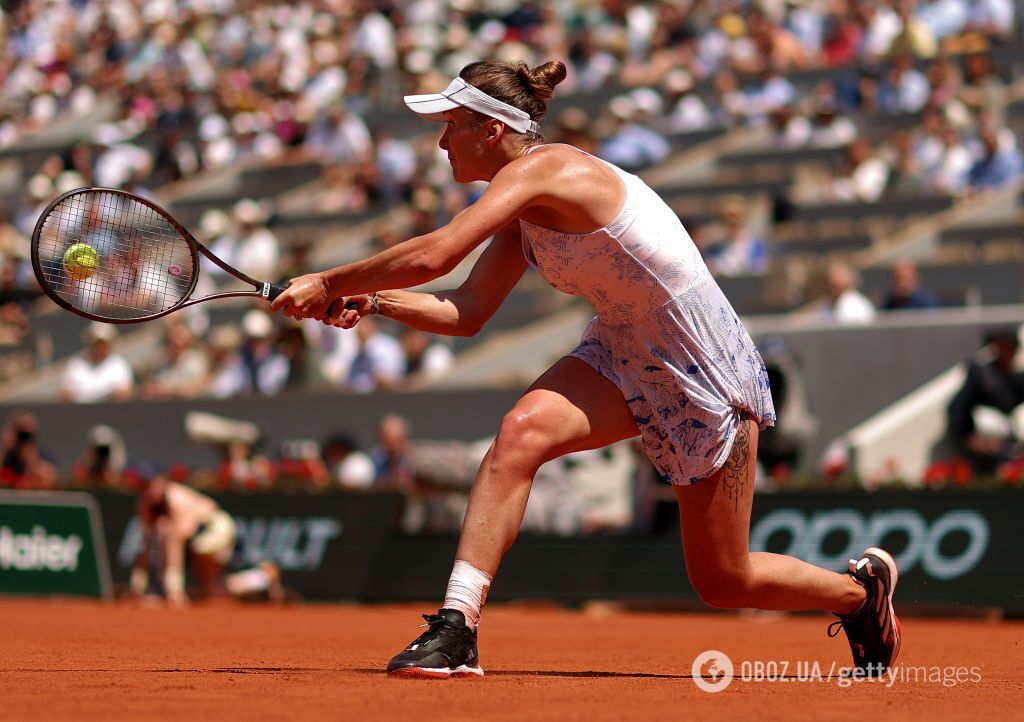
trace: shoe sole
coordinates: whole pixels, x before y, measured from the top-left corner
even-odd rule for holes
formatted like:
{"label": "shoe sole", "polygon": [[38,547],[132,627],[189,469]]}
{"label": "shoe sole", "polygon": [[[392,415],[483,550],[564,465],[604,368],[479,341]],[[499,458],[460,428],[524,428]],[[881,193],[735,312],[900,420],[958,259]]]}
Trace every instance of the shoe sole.
{"label": "shoe sole", "polygon": [[455,677],[462,677],[471,678],[484,676],[484,671],[479,667],[470,667],[465,665],[455,668],[436,668],[408,667],[396,669],[387,673],[389,677],[432,679],[447,679]]}
{"label": "shoe sole", "polygon": [[889,617],[893,620],[894,632],[894,649],[892,658],[888,666],[894,665],[898,657],[902,640],[902,633],[901,624],[895,612],[892,600],[894,591],[899,578],[898,567],[895,560],[889,553],[882,549],[874,547],[868,547],[860,557],[872,556],[877,557],[890,571],[890,583],[886,602],[888,606]]}

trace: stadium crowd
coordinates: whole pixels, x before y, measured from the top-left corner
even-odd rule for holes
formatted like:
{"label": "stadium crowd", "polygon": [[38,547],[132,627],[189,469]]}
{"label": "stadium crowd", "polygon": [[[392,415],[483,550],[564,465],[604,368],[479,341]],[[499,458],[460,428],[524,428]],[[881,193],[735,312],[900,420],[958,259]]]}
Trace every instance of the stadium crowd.
{"label": "stadium crowd", "polygon": [[[695,0],[689,2],[444,0],[322,0],[292,3],[222,0],[24,0],[3,5],[0,56],[0,156],[18,157],[19,147],[44,137],[64,139],[0,189],[0,318],[1,378],[11,378],[51,359],[45,340],[32,335],[37,291],[28,257],[29,238],[41,208],[60,192],[85,184],[126,188],[170,204],[218,173],[248,168],[267,175],[291,163],[318,163],[321,175],[300,194],[238,199],[200,214],[195,231],[218,255],[256,278],[286,278],[308,268],[320,240],[285,238],[282,219],[290,213],[324,215],[410,209],[377,232],[373,243],[384,247],[443,223],[474,199],[480,188],[455,186],[433,132],[401,107],[402,94],[437,91],[467,62],[484,56],[523,60],[532,65],[551,58],[565,59],[570,71],[544,132],[636,172],[661,165],[703,131],[761,131],[763,148],[781,152],[832,148],[839,159],[788,179],[770,214],[741,192],[714,197],[707,213],[683,218],[715,275],[766,274],[776,258],[785,207],[826,203],[871,204],[912,194],[962,198],[1009,186],[1024,172],[1018,133],[1005,112],[1020,90],[1016,68],[996,64],[993,51],[1021,36],[1012,0]],[[135,367],[117,352],[114,326],[89,326],[80,353],[68,361],[59,384],[67,402],[275,395],[289,388],[390,389],[442,372],[453,364],[452,347],[440,339],[367,319],[351,332],[285,322],[256,308],[232,323],[213,323],[202,309],[165,320],[161,355]],[[873,300],[857,290],[856,269],[837,261],[827,266],[820,315],[844,323],[870,323],[878,310],[935,307],[937,299],[920,286],[913,265],[893,269],[893,291]],[[292,460],[262,457],[250,444],[225,449],[224,464],[207,483],[231,489],[273,485]],[[347,441],[318,444],[317,462],[300,474],[306,487],[339,482]],[[422,518],[458,507],[445,493],[430,493]],[[893,134],[871,134],[873,122],[895,118]],[[211,265],[203,280],[215,286],[230,282]],[[39,485],[55,483],[40,462]],[[404,484],[399,463],[390,483]],[[376,483],[377,470],[358,483]]]}

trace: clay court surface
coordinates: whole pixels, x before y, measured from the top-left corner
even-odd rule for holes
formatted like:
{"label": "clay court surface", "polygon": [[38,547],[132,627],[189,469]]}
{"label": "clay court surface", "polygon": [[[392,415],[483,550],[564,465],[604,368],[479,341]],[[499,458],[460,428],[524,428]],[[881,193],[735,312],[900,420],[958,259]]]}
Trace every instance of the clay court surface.
{"label": "clay court surface", "polygon": [[[939,681],[898,680],[891,686],[862,682],[841,688],[838,678],[804,682],[797,680],[816,661],[823,673],[849,662],[845,639],[826,637],[827,616],[752,617],[729,614],[628,613],[602,607],[582,611],[492,605],[481,626],[481,661],[486,677],[440,681],[389,679],[380,672],[387,659],[417,635],[418,614],[428,606],[301,605],[285,607],[219,606],[175,610],[73,601],[0,601],[0,720],[414,720],[418,722],[472,720],[574,720],[835,719],[931,722],[969,719],[1024,720],[1023,623],[908,617],[904,622],[905,648],[901,664],[933,668],[978,668],[981,679],[946,687]],[[727,653],[740,676],[742,660],[789,662],[788,682],[734,682],[717,695],[698,690],[690,673],[693,658],[708,648]]]}

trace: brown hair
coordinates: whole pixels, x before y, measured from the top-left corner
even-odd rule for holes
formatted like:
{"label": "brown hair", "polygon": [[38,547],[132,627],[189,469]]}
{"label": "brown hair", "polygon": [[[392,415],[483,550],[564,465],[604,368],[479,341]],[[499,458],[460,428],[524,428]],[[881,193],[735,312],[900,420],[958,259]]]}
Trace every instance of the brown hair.
{"label": "brown hair", "polygon": [[468,64],[460,73],[461,78],[481,91],[490,96],[528,113],[534,121],[540,121],[547,113],[547,105],[554,93],[555,86],[565,78],[567,73],[565,65],[559,61],[549,61],[531,70],[524,62],[511,62],[496,60],[488,60]]}

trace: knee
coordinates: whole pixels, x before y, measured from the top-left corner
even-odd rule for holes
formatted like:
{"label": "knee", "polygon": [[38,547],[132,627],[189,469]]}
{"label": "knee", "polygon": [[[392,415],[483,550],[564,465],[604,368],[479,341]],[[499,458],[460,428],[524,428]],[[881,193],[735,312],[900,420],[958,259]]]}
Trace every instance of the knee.
{"label": "knee", "polygon": [[704,603],[713,607],[725,609],[735,609],[756,606],[751,598],[752,582],[750,572],[742,566],[727,568],[689,570],[688,575],[693,588]]}
{"label": "knee", "polygon": [[496,459],[503,460],[514,458],[538,467],[548,460],[557,456],[555,436],[555,431],[546,427],[545,414],[533,410],[516,407],[503,418],[494,445],[494,454]]}

